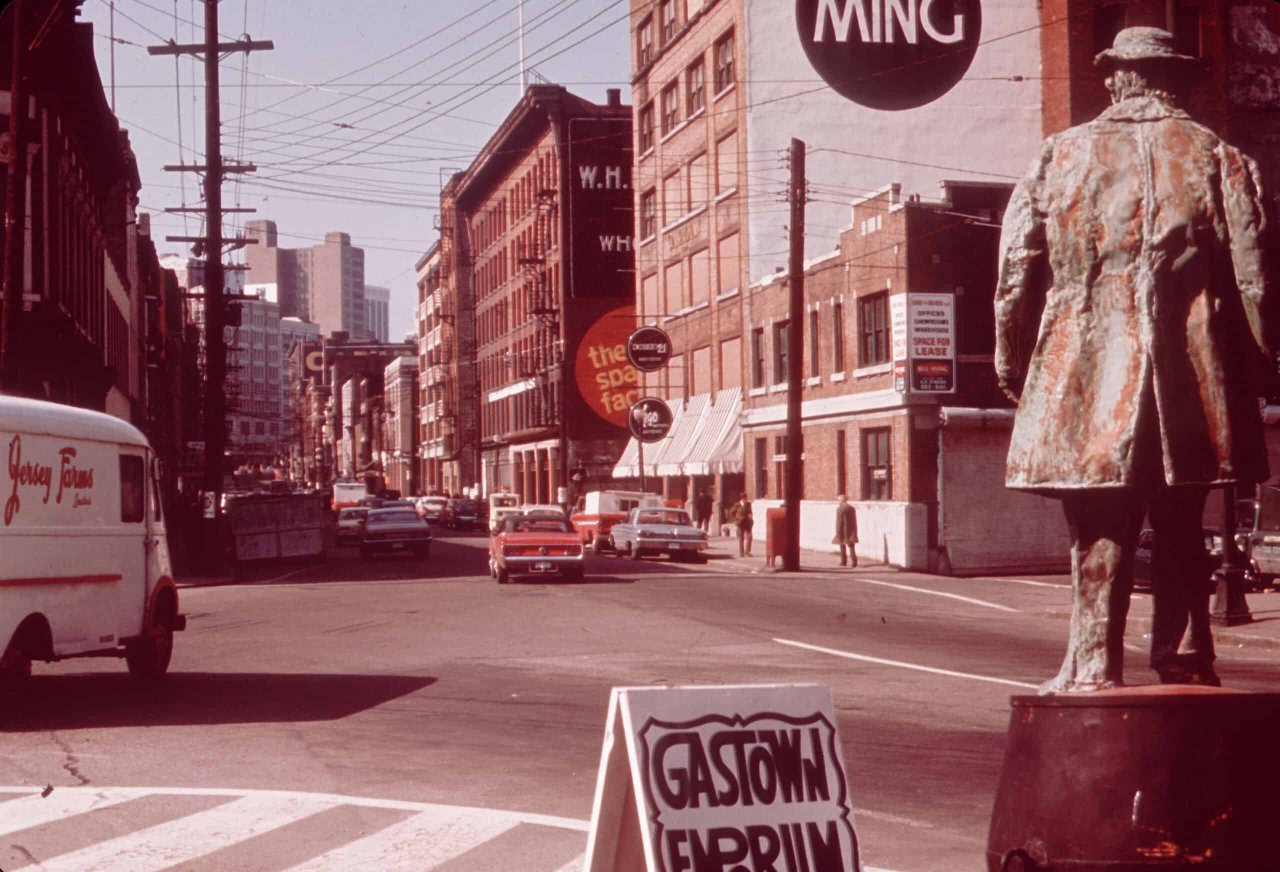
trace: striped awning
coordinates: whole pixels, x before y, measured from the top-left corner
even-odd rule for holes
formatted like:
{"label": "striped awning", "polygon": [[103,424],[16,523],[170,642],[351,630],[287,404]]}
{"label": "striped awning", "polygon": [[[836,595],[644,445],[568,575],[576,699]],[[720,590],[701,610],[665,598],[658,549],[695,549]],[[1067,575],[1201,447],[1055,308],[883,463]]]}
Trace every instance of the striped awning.
{"label": "striped awning", "polygon": [[[704,414],[698,433],[683,463],[683,472],[687,475],[709,475],[721,472],[740,472],[742,468],[741,459],[741,430],[737,423],[741,412],[741,388],[735,387],[719,390]],[[727,456],[736,458],[737,469],[717,469],[712,467],[712,462],[722,448]]]}
{"label": "striped awning", "polygon": [[666,439],[659,443],[662,447],[661,453],[655,452],[654,456],[657,474],[664,476],[678,476],[687,474],[684,469],[684,463],[707,416],[707,410],[710,404],[710,394],[699,394],[689,398],[683,413],[673,425]]}

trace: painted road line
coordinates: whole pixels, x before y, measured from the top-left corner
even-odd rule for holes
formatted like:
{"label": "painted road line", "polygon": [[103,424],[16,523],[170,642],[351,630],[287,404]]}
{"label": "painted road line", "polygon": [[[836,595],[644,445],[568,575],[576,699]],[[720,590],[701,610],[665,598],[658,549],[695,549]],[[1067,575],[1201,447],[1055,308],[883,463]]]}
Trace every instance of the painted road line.
{"label": "painted road line", "polygon": [[887,587],[910,592],[915,592],[947,598],[979,606],[1007,612],[1018,613],[1018,609],[987,601],[941,591],[916,587],[858,576],[850,575],[849,579],[856,582]]}
{"label": "painted road line", "polygon": [[154,872],[189,861],[333,807],[332,803],[304,796],[267,797],[263,796],[248,796],[170,822],[104,841],[83,849],[44,860],[40,864],[41,872],[116,872],[126,869],[130,872]]}
{"label": "painted road line", "polygon": [[1006,577],[993,578],[991,577],[979,577],[973,580],[987,581],[1000,583],[1003,582],[1020,584],[1028,586],[1062,589],[1070,589],[1071,585],[1058,583],[1046,582],[1029,579]]}
{"label": "painted road line", "polygon": [[779,638],[773,638],[776,643],[853,660],[946,676],[1030,689],[1038,689],[1039,685],[988,676],[960,672],[870,656]]}
{"label": "painted road line", "polygon": [[288,872],[348,872],[359,869],[378,870],[382,872],[425,872],[490,840],[516,826],[518,820],[506,815],[473,813],[466,815],[453,811],[437,811],[424,812],[291,868]]}
{"label": "painted road line", "polygon": [[[22,797],[0,802],[0,837],[26,829],[45,825],[59,820],[121,803],[136,798],[132,793],[107,790],[84,790],[56,788],[47,798],[38,792]],[[10,792],[28,792],[31,788],[18,788]]]}

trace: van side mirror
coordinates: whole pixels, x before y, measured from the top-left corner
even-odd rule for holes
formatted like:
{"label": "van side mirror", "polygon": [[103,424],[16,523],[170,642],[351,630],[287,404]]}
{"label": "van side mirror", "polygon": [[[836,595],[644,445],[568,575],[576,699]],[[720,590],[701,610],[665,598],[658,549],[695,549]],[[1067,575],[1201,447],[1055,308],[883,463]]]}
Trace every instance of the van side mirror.
{"label": "van side mirror", "polygon": [[157,456],[152,456],[151,470],[153,481],[159,482],[163,481],[164,474],[163,461]]}

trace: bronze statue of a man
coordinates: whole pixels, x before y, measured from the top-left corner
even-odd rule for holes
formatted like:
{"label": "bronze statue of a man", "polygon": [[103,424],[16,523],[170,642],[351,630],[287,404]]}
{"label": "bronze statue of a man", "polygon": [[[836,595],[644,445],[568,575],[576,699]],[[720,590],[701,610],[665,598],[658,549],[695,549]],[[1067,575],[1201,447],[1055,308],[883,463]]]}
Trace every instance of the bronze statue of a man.
{"label": "bronze statue of a man", "polygon": [[1004,219],[995,306],[997,337],[995,364],[1001,387],[1018,405],[1007,463],[1006,486],[1061,498],[1072,538],[1073,602],[1067,655],[1060,672],[1040,693],[1102,689],[1122,684],[1123,644],[1137,538],[1146,513],[1154,530],[1152,665],[1163,683],[1217,684],[1208,610],[1208,566],[1203,556],[1202,516],[1208,489],[1230,483],[1250,484],[1266,479],[1267,465],[1258,401],[1272,375],[1275,323],[1266,275],[1263,237],[1268,235],[1259,172],[1254,162],[1187,115],[1176,102],[1200,68],[1196,59],[1177,52],[1172,35],[1154,27],[1124,29],[1095,62],[1105,69],[1113,104],[1096,119],[1048,138],[1013,194]]}

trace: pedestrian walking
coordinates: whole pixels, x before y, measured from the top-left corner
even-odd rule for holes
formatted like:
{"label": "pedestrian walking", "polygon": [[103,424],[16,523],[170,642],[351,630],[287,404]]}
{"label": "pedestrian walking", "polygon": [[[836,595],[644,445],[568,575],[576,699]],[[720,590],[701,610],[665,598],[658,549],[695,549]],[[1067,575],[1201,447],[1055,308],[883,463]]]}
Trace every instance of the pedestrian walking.
{"label": "pedestrian walking", "polygon": [[707,491],[703,490],[699,492],[694,501],[694,517],[696,525],[703,531],[708,531],[712,512],[712,497]]}
{"label": "pedestrian walking", "polygon": [[730,519],[737,529],[739,556],[751,556],[752,534],[754,522],[751,504],[745,493],[740,496],[740,500],[735,504],[730,514]]}
{"label": "pedestrian walking", "polygon": [[855,545],[858,541],[856,509],[848,500],[845,494],[840,494],[837,499],[835,535],[832,541],[839,546],[841,566],[849,565],[857,568],[858,562]]}
{"label": "pedestrian walking", "polygon": [[1202,64],[1180,52],[1172,34],[1154,27],[1123,29],[1094,62],[1105,71],[1112,104],[1098,118],[1049,137],[1015,191],[1005,212],[996,296],[996,370],[1000,386],[1018,405],[1007,462],[1006,486],[1062,499],[1072,542],[1073,602],[1067,655],[1060,671],[1040,692],[1089,691],[1120,685],[1135,544],[1145,515],[1153,526],[1151,665],[1163,683],[1216,684],[1201,520],[1208,489],[1266,481],[1268,464],[1257,400],[1274,387],[1276,330],[1266,248],[1270,234],[1258,165],[1178,106]]}

